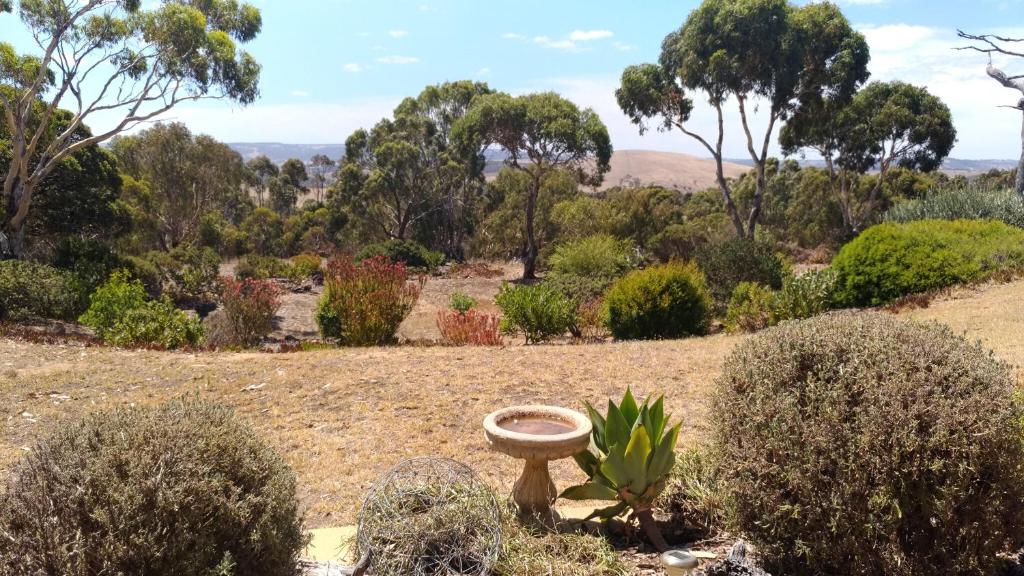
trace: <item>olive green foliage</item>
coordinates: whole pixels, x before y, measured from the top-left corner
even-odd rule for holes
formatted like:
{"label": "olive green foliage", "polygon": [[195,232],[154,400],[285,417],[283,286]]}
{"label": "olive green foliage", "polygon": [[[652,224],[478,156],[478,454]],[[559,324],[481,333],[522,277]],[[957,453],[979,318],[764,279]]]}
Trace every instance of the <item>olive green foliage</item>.
{"label": "olive green foliage", "polygon": [[290,258],[290,269],[289,277],[298,280],[313,279],[315,280],[323,278],[323,262],[321,257],[315,254],[300,254]]}
{"label": "olive green foliage", "polygon": [[726,306],[736,286],[741,282],[753,282],[775,289],[780,289],[787,272],[786,265],[776,253],[771,245],[762,241],[754,241],[738,238],[731,238],[722,242],[704,245],[697,252],[697,261],[705,275],[715,303],[722,309]]}
{"label": "olive green foliage", "polygon": [[454,310],[464,314],[478,305],[476,300],[470,296],[459,292],[457,292],[450,295],[449,300],[449,307]]}
{"label": "olive green foliage", "polygon": [[904,296],[982,279],[995,273],[1020,269],[1024,264],[1024,230],[995,221],[967,220],[948,221],[924,220],[901,224],[885,223],[871,227],[843,248],[833,261],[832,267],[837,273],[836,302],[845,306],[871,306],[883,304]]}
{"label": "olive green foliage", "polygon": [[258,279],[287,278],[296,274],[293,265],[288,261],[272,256],[263,256],[256,254],[249,254],[239,259],[235,268],[235,276],[240,279],[254,278]]}
{"label": "olive green foliage", "polygon": [[[177,0],[144,7],[135,0],[115,3],[96,2],[68,7],[64,2],[32,1],[18,2],[17,14],[27,36],[46,39],[34,53],[18,54],[12,44],[0,41],[0,75],[11,139],[28,145],[16,147],[6,170],[0,204],[18,208],[6,214],[2,227],[16,239],[14,251],[21,255],[21,237],[37,186],[74,152],[109,139],[112,135],[134,128],[179,104],[201,98],[221,98],[248,105],[257,98],[260,65],[238,45],[254,40],[263,25],[258,8],[232,0],[215,0],[197,3]],[[89,123],[94,114],[105,115],[113,130],[81,139],[77,130],[51,130],[50,119],[62,105],[76,110],[76,122]],[[185,154],[163,154],[163,163],[186,163]],[[174,224],[161,230],[164,240],[173,240],[180,227]],[[97,62],[114,64],[109,66],[80,66],[83,54]],[[176,195],[182,198],[191,195],[180,187]],[[175,202],[169,194],[164,199]]]}
{"label": "olive green foliage", "polygon": [[62,238],[55,246],[50,256],[49,262],[55,267],[72,273],[78,279],[82,291],[86,296],[107,280],[110,275],[114,270],[125,267],[125,261],[113,251],[111,247],[105,243],[98,240],[86,240],[73,236]]}
{"label": "olive green foliage", "polygon": [[109,344],[124,347],[148,345],[169,349],[198,345],[202,338],[202,327],[198,320],[191,318],[166,299],[157,301],[149,300],[145,289],[139,280],[132,280],[127,271],[118,271],[113,274],[108,282],[98,288],[90,297],[90,308],[79,318],[79,322],[94,329],[99,337]]}
{"label": "olive green foliage", "polygon": [[[151,251],[141,257],[155,268],[159,277],[160,293],[167,296],[176,303],[185,306],[192,306],[213,300],[217,290],[216,281],[219,274],[220,258],[214,248],[201,248],[189,246],[177,248],[169,252],[159,251]],[[147,274],[149,269],[139,269]]]}
{"label": "olive green foliage", "polygon": [[730,300],[725,321],[725,325],[728,330],[734,332],[754,332],[776,324],[778,320],[775,316],[775,293],[770,289],[754,282],[741,282],[735,288]]}
{"label": "olive green foliage", "polygon": [[280,216],[275,212],[267,208],[257,208],[245,218],[240,227],[240,231],[245,241],[245,245],[248,250],[258,255],[267,256],[278,253],[281,245],[283,232],[283,223]]}
{"label": "olive green foliage", "polygon": [[6,260],[0,262],[0,320],[15,321],[36,317],[66,320],[71,320],[82,310],[84,298],[80,280],[71,273],[44,264],[28,261]]}
{"label": "olive green foliage", "polygon": [[742,342],[727,360],[710,405],[712,449],[728,511],[730,528],[752,539],[773,573],[886,575],[993,574],[1002,551],[1015,549],[1024,537],[1024,458],[1021,439],[1024,407],[1013,398],[1016,382],[1010,367],[994,359],[989,352],[938,324],[919,324],[882,313],[833,313],[769,329]]}
{"label": "olive green foliage", "polygon": [[358,261],[380,256],[393,263],[402,263],[411,269],[434,270],[444,262],[444,254],[431,251],[425,247],[413,241],[392,239],[381,243],[366,246],[355,256]]}
{"label": "olive green foliage", "polygon": [[675,447],[681,424],[668,427],[669,416],[664,413],[664,398],[660,397],[652,403],[648,397],[639,406],[628,388],[619,405],[609,399],[607,414],[603,416],[588,402],[586,406],[592,425],[592,448],[574,456],[575,461],[588,477],[587,482],[562,491],[561,497],[572,500],[608,500],[617,502],[613,506],[596,510],[589,516],[608,520],[630,510],[641,519],[645,529],[656,527],[650,514],[655,501],[664,489],[675,460]]}
{"label": "olive green foliage", "polygon": [[1024,228],[1024,200],[1011,189],[991,189],[978,186],[959,186],[939,189],[927,194],[922,198],[895,205],[885,213],[883,220],[891,222],[907,222],[919,220],[944,220],[975,219],[998,220],[1013,226]]}
{"label": "olive green foliage", "polygon": [[615,282],[605,296],[608,328],[617,339],[646,339],[677,338],[707,333],[712,311],[712,300],[706,286],[704,274],[692,263],[686,264],[675,262],[635,271]]}
{"label": "olive green foliage", "polygon": [[548,261],[552,271],[545,279],[545,283],[561,292],[579,304],[583,304],[599,298],[614,281],[635,267],[638,263],[637,249],[629,241],[621,240],[609,235],[596,235],[568,242],[557,247]]}
{"label": "olive green foliage", "polygon": [[534,279],[542,245],[538,241],[535,224],[539,194],[545,179],[549,173],[560,170],[570,172],[580,184],[598,186],[609,169],[612,147],[607,128],[592,109],[581,110],[573,103],[553,92],[513,96],[503,93],[486,94],[475,99],[463,118],[455,124],[452,134],[459,147],[479,153],[482,146],[493,145],[499,147],[510,156],[505,165],[526,175],[528,184],[525,198],[523,220],[525,236],[524,265],[523,279]]}
{"label": "olive green foliage", "polygon": [[621,556],[611,545],[606,537],[574,532],[539,531],[523,525],[510,508],[504,515],[502,549],[492,571],[498,576],[534,576],[541,574],[548,576],[625,576],[630,573]]}
{"label": "olive green foliage", "polygon": [[7,488],[0,496],[0,572],[7,574],[59,574],[67,576],[89,576],[101,574],[144,574],[156,576],[204,576],[219,575],[292,576],[305,539],[294,477],[284,460],[226,408],[190,397],[151,408],[122,408],[62,424],[11,468]]}
{"label": "olive green foliage", "polygon": [[676,462],[670,475],[664,492],[659,501],[659,508],[670,515],[670,525],[676,530],[689,535],[695,540],[713,537],[725,530],[725,517],[726,503],[722,493],[717,465],[705,446],[686,448],[676,453]]}
{"label": "olive green foliage", "polygon": [[575,304],[559,292],[543,284],[525,285],[516,285],[504,283],[495,299],[495,303],[502,310],[501,329],[504,333],[524,335],[527,343],[538,343],[565,334],[575,320]]}
{"label": "olive green foliage", "polygon": [[[624,72],[616,95],[620,108],[644,133],[652,122],[661,131],[679,130],[698,140],[721,167],[723,159],[721,143],[727,126],[719,119],[717,133],[697,134],[687,125],[694,110],[692,92],[710,103],[721,120],[725,105],[737,101],[755,170],[759,174],[749,208],[741,214],[727,180],[718,183],[728,216],[738,236],[753,238],[766,188],[764,174],[772,129],[806,106],[827,95],[841,101],[847,100],[868,77],[869,48],[863,34],[857,33],[834,4],[818,3],[800,6],[784,0],[704,0],[689,16],[681,28],[665,37],[658,63],[629,66]],[[752,132],[746,120],[749,99],[763,98],[769,123],[765,136]]]}

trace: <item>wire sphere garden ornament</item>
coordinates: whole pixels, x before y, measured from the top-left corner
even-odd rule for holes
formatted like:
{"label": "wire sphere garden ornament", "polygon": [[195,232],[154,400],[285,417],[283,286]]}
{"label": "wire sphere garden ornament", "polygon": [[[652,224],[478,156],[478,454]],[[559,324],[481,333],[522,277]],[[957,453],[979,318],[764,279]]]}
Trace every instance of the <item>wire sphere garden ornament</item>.
{"label": "wire sphere garden ornament", "polygon": [[369,573],[381,576],[439,576],[462,575],[486,576],[496,560],[502,544],[502,511],[491,490],[470,467],[451,459],[435,457],[418,457],[401,462],[382,477],[373,485],[366,496],[359,514],[356,542],[357,556],[369,556]]}

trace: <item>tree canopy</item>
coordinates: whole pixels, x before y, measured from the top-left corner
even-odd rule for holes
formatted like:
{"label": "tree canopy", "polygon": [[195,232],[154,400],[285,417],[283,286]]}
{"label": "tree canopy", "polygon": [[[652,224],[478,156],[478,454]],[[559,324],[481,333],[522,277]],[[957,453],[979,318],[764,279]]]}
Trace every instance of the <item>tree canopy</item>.
{"label": "tree canopy", "polygon": [[[643,133],[652,124],[661,131],[677,130],[697,140],[716,159],[718,183],[724,204],[738,235],[752,237],[760,215],[765,186],[765,169],[774,128],[807,106],[824,98],[847,101],[868,76],[869,49],[863,36],[852,27],[836,6],[827,2],[798,6],[783,0],[704,0],[678,31],[669,34],[663,41],[659,63],[631,66],[624,71],[616,96],[621,108]],[[745,219],[739,212],[723,170],[722,144],[726,133],[724,107],[733,99],[740,114],[742,133],[757,176],[756,191]],[[717,132],[711,136],[696,133],[687,126],[695,107],[690,92],[700,92],[717,114]],[[768,125],[763,135],[753,133],[749,116],[751,102],[766,101]]]}
{"label": "tree canopy", "polygon": [[[4,226],[12,236],[15,252],[23,243],[23,231],[35,190],[66,156],[154,118],[182,102],[218,97],[248,105],[257,98],[260,67],[249,54],[236,47],[255,38],[263,25],[257,8],[234,0],[166,0],[148,10],[139,0],[26,0],[17,4],[18,16],[42,49],[39,54],[18,54],[10,43],[0,41],[0,111],[11,138],[11,157],[3,180],[3,199],[8,208]],[[84,138],[74,138],[89,118],[100,112],[113,123]],[[61,107],[70,111],[70,118],[61,131],[51,131],[51,118]],[[4,1],[0,6],[5,12],[14,10],[13,2]]]}
{"label": "tree canopy", "polygon": [[498,147],[507,155],[506,165],[529,175],[530,185],[525,206],[526,251],[524,255],[524,279],[534,278],[539,247],[534,228],[537,200],[544,178],[556,170],[571,172],[582,185],[598,186],[609,168],[612,147],[606,126],[592,109],[580,110],[574,103],[552,92],[545,92],[514,97],[504,93],[496,93],[478,97],[454,130],[455,138],[464,149],[472,149],[481,142]]}

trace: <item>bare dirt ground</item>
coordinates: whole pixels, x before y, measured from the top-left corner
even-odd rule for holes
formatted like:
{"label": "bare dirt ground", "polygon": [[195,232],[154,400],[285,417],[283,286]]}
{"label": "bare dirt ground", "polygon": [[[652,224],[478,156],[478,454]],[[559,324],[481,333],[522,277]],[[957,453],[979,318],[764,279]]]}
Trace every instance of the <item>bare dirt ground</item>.
{"label": "bare dirt ground", "polygon": [[[352,523],[361,496],[376,477],[405,457],[434,454],[456,458],[473,466],[490,482],[508,493],[519,470],[515,461],[486,449],[481,428],[482,418],[493,409],[509,404],[548,403],[580,408],[584,400],[599,403],[631,386],[640,394],[665,393],[670,411],[685,422],[682,446],[699,440],[708,408],[708,393],[725,357],[742,336],[718,335],[704,338],[662,342],[486,348],[407,347],[335,350],[289,354],[233,353],[188,354],[37,344],[0,338],[0,482],[9,466],[57,422],[94,410],[128,404],[148,405],[191,392],[230,405],[283,454],[297,473],[309,526],[318,527]],[[1003,359],[1024,365],[1024,281],[962,290],[935,302],[930,308],[907,312],[910,317],[939,320],[981,341]],[[553,465],[554,480],[563,487],[583,479],[570,460]]]}

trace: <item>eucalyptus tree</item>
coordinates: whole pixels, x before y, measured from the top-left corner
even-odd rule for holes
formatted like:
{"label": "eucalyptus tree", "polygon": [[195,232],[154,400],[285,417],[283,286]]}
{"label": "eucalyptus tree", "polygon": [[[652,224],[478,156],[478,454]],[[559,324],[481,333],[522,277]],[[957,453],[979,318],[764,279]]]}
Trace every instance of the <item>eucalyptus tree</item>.
{"label": "eucalyptus tree", "polygon": [[333,194],[342,197],[356,215],[369,223],[375,233],[388,238],[409,239],[420,225],[430,222],[429,236],[437,241],[428,243],[453,257],[460,257],[467,218],[475,196],[483,185],[482,141],[465,147],[453,145],[452,129],[466,113],[475,98],[491,92],[486,84],[460,81],[428,87],[416,98],[407,98],[396,107],[392,118],[382,120],[370,130],[358,130],[347,139],[345,156],[342,160]]}
{"label": "eucalyptus tree", "polygon": [[[1024,74],[1011,75],[993,64],[993,56],[997,55],[1024,58],[1024,38],[1007,37],[1003,36],[988,34],[977,35],[958,30],[959,37],[972,43],[958,49],[965,50],[971,50],[988,55],[989,63],[986,69],[987,75],[1004,87],[1020,92],[1022,96],[1015,105],[1006,105],[1005,107],[1017,110],[1024,114]],[[1015,187],[1018,194],[1024,200],[1024,127],[1022,127],[1022,149],[1016,172]]]}
{"label": "eucalyptus tree", "polygon": [[253,187],[256,189],[258,207],[264,207],[264,197],[269,195],[270,183],[271,179],[275,178],[279,175],[280,171],[279,167],[265,155],[259,155],[249,160],[246,165],[249,170],[254,177]]}
{"label": "eucalyptus tree", "polygon": [[[633,65],[624,71],[616,97],[625,114],[645,133],[651,121],[661,131],[677,130],[699,142],[716,161],[716,178],[727,212],[739,236],[752,238],[761,213],[769,148],[774,130],[802,107],[827,95],[839,101],[848,99],[868,78],[869,49],[863,36],[852,28],[837,6],[824,2],[799,6],[784,0],[705,0],[690,15],[681,28],[665,37],[658,64]],[[756,176],[756,189],[745,219],[738,208],[723,169],[723,144],[726,132],[726,109],[732,100],[738,108],[741,130]],[[688,125],[695,108],[691,93],[700,93],[715,112],[716,133],[700,134]],[[753,132],[750,112],[762,103],[766,106],[767,124],[763,134]]]}
{"label": "eucalyptus tree", "polygon": [[[824,158],[829,176],[830,187],[842,214],[844,228],[848,234],[855,234],[871,222],[891,170],[896,166],[928,172],[938,169],[951,151],[957,137],[949,108],[938,98],[924,88],[897,81],[872,83],[856,94],[849,103],[839,103],[825,99],[800,111],[780,132],[780,141],[785,152],[792,153],[801,148],[812,149]],[[859,185],[860,176],[876,168],[879,173],[865,192]]]}
{"label": "eucalyptus tree", "polygon": [[146,210],[156,228],[158,248],[166,250],[195,241],[203,215],[236,202],[243,193],[245,169],[241,156],[228,146],[204,135],[194,135],[181,123],[156,125],[135,135],[115,137],[110,146],[122,170],[133,179],[144,184],[151,195]]}
{"label": "eucalyptus tree", "polygon": [[514,96],[503,93],[489,94],[476,99],[464,117],[454,128],[456,138],[470,148],[481,142],[499,147],[507,154],[506,165],[529,176],[529,185],[524,217],[526,244],[523,279],[536,278],[536,266],[539,248],[535,230],[537,199],[545,178],[559,170],[571,172],[581,185],[598,186],[609,168],[612,148],[607,128],[592,109],[582,110],[570,101],[552,92]]}
{"label": "eucalyptus tree", "polygon": [[[256,100],[260,67],[252,57],[236,46],[256,38],[262,25],[260,12],[253,6],[232,0],[164,0],[151,9],[143,9],[141,0],[21,0],[15,10],[39,49],[33,53],[19,54],[9,42],[0,42],[0,110],[12,140],[11,159],[4,174],[2,196],[6,210],[3,227],[11,237],[14,252],[20,255],[33,195],[41,183],[69,154],[104,141],[164,113],[182,102],[213,98],[248,104]],[[110,123],[86,138],[75,138],[81,126],[98,114]],[[61,107],[73,114],[63,130],[52,132],[50,118]],[[0,12],[15,12],[14,2],[0,0]]]}
{"label": "eucalyptus tree", "polygon": [[310,166],[312,170],[312,174],[311,179],[316,190],[316,202],[322,203],[328,175],[333,172],[336,162],[328,156],[321,154],[316,154],[311,159]]}

